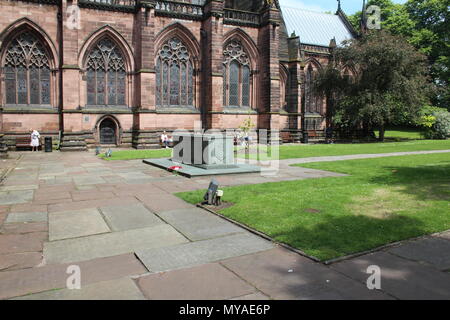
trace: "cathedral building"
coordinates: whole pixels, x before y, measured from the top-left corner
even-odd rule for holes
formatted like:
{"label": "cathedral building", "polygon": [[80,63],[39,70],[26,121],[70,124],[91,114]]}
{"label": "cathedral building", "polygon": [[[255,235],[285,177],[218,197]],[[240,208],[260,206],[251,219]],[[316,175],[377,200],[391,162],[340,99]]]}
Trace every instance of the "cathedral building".
{"label": "cathedral building", "polygon": [[340,6],[334,15],[284,7],[280,0],[0,0],[0,131],[10,150],[14,150],[18,138],[27,136],[32,128],[60,143],[61,151],[82,150],[99,145],[142,148],[159,147],[159,137],[162,131],[170,132],[176,129],[192,130],[198,127],[223,130],[238,128],[249,116],[258,128],[278,132],[284,141],[298,142],[304,132],[318,138],[328,122],[326,100],[313,93],[312,82],[318,70],[327,64],[335,46],[356,35]]}

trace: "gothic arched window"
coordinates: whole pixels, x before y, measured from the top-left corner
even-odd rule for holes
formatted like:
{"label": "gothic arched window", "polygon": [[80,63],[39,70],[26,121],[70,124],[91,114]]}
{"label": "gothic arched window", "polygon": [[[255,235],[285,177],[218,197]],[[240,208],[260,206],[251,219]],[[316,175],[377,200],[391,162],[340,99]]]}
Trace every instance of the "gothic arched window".
{"label": "gothic arched window", "polygon": [[290,83],[290,76],[288,71],[284,67],[280,65],[280,108],[286,111],[289,111],[287,102],[288,100],[288,95]]}
{"label": "gothic arched window", "polygon": [[189,51],[183,43],[177,37],[173,37],[164,44],[158,53],[156,63],[156,105],[160,107],[165,106],[194,106],[194,74],[193,65]]}
{"label": "gothic arched window", "polygon": [[4,63],[5,88],[6,98],[6,104],[21,105],[51,105],[50,70],[49,58],[40,40],[29,32],[24,32],[15,37],[7,48]]}
{"label": "gothic arched window", "polygon": [[126,105],[126,100],[125,96],[126,88],[126,73],[125,62],[121,51],[113,41],[106,37],[97,42],[93,48],[89,53],[86,65],[87,81],[87,105],[109,105],[113,106],[122,105]]}
{"label": "gothic arched window", "polygon": [[305,87],[305,109],[306,113],[322,113],[322,104],[323,102],[321,97],[317,95],[314,89],[315,72],[311,66],[309,66],[306,72]]}
{"label": "gothic arched window", "polygon": [[239,107],[249,107],[251,98],[250,94],[251,82],[250,60],[239,40],[233,40],[228,43],[224,49],[223,84],[223,100],[224,106]]}

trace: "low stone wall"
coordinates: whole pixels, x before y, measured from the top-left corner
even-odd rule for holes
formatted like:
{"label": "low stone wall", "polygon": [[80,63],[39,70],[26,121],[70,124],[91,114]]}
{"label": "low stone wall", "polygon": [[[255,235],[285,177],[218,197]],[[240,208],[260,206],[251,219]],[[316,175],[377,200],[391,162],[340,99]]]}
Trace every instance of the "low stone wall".
{"label": "low stone wall", "polygon": [[5,143],[4,140],[4,135],[2,134],[0,134],[0,158],[6,158],[8,155],[8,148]]}
{"label": "low stone wall", "polygon": [[[16,139],[19,138],[23,138],[28,137],[31,135],[29,133],[17,132],[7,132],[3,134],[3,141],[8,149],[8,150],[12,151],[16,151]],[[53,150],[58,148],[60,143],[59,138],[59,132],[53,132],[55,131],[47,132],[43,131],[45,132],[40,132],[41,138],[41,143],[43,146],[45,137],[52,137]]]}

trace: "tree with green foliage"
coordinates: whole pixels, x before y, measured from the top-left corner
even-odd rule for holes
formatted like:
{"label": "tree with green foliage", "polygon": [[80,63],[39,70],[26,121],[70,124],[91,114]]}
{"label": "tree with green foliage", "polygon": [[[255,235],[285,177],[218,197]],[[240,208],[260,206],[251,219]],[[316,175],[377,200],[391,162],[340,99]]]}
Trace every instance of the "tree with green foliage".
{"label": "tree with green foliage", "polygon": [[[382,30],[374,30],[358,39],[351,40],[336,48],[333,53],[333,58],[329,65],[320,71],[315,82],[316,92],[327,97],[328,102],[331,107],[329,117],[333,118],[335,123],[342,127],[346,126],[353,129],[362,128],[368,135],[375,128],[379,128],[379,139],[383,142],[385,129],[389,125],[394,123],[401,117],[407,116],[413,118],[417,117],[420,108],[428,102],[429,89],[427,75],[426,58],[411,45],[406,42],[402,37],[396,36]],[[349,77],[348,70],[353,70],[353,75]]]}
{"label": "tree with green foliage", "polygon": [[410,42],[423,53],[427,55],[430,65],[430,73],[432,78],[438,89],[438,92],[433,102],[436,106],[445,107],[450,111],[450,92],[449,88],[450,82],[450,12],[449,8],[450,4],[450,0],[409,0],[404,5],[414,25]]}
{"label": "tree with green foliage", "polygon": [[[437,89],[433,97],[433,104],[450,110],[450,92],[449,88],[450,76],[450,48],[449,39],[450,33],[449,10],[450,0],[409,0],[404,4],[396,4],[389,0],[368,0],[368,6],[375,5],[380,6],[381,12],[381,28],[395,35],[403,36],[406,40],[420,51],[427,56],[430,70],[431,81],[433,82]],[[358,12],[348,18],[356,30],[360,30],[361,12]]]}

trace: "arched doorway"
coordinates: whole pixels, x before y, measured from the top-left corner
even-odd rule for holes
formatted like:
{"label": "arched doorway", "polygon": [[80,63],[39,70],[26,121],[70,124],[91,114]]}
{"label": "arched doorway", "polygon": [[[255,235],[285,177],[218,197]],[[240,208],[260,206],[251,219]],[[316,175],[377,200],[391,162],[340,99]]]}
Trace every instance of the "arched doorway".
{"label": "arched doorway", "polygon": [[115,122],[111,119],[109,118],[105,118],[100,124],[99,128],[99,132],[100,144],[104,144],[108,145],[117,144],[117,126]]}

